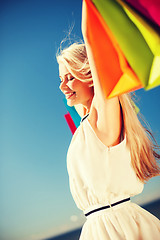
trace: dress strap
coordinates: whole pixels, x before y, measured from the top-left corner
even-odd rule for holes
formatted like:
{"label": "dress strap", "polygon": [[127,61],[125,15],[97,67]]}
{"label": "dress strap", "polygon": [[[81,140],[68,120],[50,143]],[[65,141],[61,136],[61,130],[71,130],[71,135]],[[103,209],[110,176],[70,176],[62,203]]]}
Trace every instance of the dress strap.
{"label": "dress strap", "polygon": [[89,113],[86,114],[86,115],[82,117],[81,122],[82,123],[89,115]]}

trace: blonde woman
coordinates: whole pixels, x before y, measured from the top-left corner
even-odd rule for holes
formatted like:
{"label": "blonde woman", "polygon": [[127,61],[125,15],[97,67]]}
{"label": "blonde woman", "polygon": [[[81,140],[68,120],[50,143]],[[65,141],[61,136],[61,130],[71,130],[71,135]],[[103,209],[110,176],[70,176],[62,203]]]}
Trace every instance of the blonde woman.
{"label": "blonde woman", "polygon": [[68,106],[75,106],[82,118],[81,124],[73,136],[67,155],[67,164],[69,175],[71,192],[78,207],[83,211],[86,216],[87,220],[82,229],[80,239],[83,240],[127,240],[156,240],[160,239],[160,222],[156,217],[130,201],[130,197],[142,193],[144,182],[155,176],[159,175],[159,168],[156,161],[160,156],[155,151],[146,131],[139,121],[129,93],[110,99],[105,98],[99,79],[91,49],[87,36],[86,26],[85,5],[83,5],[82,30],[85,44],[74,44],[67,48],[61,51],[57,58],[59,65],[59,72],[61,81],[60,85],[60,89],[65,95]]}

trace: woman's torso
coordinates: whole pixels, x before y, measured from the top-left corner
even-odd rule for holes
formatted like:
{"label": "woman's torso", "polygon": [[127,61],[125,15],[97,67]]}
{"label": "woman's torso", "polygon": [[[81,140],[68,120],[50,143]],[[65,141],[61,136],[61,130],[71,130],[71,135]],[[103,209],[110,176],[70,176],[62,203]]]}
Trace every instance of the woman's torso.
{"label": "woman's torso", "polygon": [[120,200],[124,198],[138,194],[143,191],[143,183],[139,181],[132,167],[131,162],[130,152],[127,146],[126,135],[124,138],[118,145],[111,147],[107,147],[102,142],[97,136],[87,118],[81,123],[81,124],[75,133],[73,137],[68,151],[67,158],[67,166],[69,174],[70,184],[71,191],[74,199],[78,207],[84,211],[92,206],[103,205],[109,204]]}

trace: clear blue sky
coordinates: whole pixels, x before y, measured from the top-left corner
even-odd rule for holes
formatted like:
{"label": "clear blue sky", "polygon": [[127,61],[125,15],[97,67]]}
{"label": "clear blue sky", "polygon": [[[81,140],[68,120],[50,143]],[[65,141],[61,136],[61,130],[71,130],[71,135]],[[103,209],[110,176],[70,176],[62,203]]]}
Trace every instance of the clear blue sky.
{"label": "clear blue sky", "polygon": [[[0,138],[0,190],[1,194],[0,201],[0,240],[39,240],[45,237],[52,236],[59,233],[81,225],[84,220],[83,214],[76,207],[72,199],[69,188],[68,176],[66,166],[66,153],[72,136],[64,118],[66,111],[63,101],[63,97],[58,88],[59,84],[58,67],[55,56],[57,50],[61,41],[66,35],[69,30],[70,26],[75,25],[72,33],[81,38],[81,0],[60,1],[46,0],[5,0],[0,2],[0,70],[0,127],[1,131]],[[159,119],[160,119],[159,103],[160,99],[160,87],[147,92],[138,89],[137,94],[140,98],[140,105],[141,112],[145,117],[156,134],[158,142],[160,143],[159,135],[160,131]],[[143,193],[133,199],[137,202],[142,203],[160,197],[159,190],[160,178],[154,178],[146,185]]]}

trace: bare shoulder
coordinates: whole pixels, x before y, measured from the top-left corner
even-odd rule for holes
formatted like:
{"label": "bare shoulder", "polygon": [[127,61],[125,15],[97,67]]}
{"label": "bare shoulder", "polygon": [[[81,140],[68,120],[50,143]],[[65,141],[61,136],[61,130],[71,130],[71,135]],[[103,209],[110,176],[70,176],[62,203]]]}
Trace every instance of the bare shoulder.
{"label": "bare shoulder", "polygon": [[117,144],[121,141],[120,140],[122,125],[122,116],[121,109],[118,97],[116,97],[109,99],[101,99],[97,97],[96,96],[93,100],[89,118],[89,121],[92,127],[99,138],[106,146],[112,146]]}

